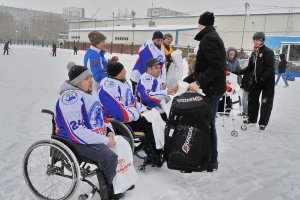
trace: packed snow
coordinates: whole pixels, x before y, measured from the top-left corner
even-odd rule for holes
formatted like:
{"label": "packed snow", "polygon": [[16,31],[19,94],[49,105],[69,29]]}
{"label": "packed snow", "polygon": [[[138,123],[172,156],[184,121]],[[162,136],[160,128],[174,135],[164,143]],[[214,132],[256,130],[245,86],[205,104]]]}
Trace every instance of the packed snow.
{"label": "packed snow", "polygon": [[[148,167],[144,173],[138,171],[139,181],[134,190],[126,193],[125,200],[132,200],[138,199],[175,200],[195,199],[212,200],[300,200],[300,130],[299,126],[300,112],[300,80],[296,79],[288,88],[284,88],[282,79],[276,87],[274,105],[269,125],[264,132],[259,132],[257,126],[249,126],[247,131],[240,130],[241,118],[237,117],[237,111],[234,112],[235,122],[235,127],[239,134],[239,137],[232,137],[230,132],[234,129],[230,117],[225,117],[225,127],[222,126],[222,117],[218,117],[217,121],[219,158],[219,170],[212,173],[203,172],[199,173],[184,174],[177,171],[170,170],[164,165],[161,169]],[[25,152],[31,144],[41,139],[50,139],[51,125],[50,117],[40,112],[42,108],[54,110],[55,103],[59,95],[59,88],[63,81],[67,79],[67,72],[66,65],[68,61],[74,61],[79,64],[83,64],[84,51],[79,51],[79,55],[73,55],[73,51],[57,49],[57,57],[52,57],[50,48],[23,46],[11,46],[12,52],[7,56],[0,55],[0,89],[1,93],[0,116],[1,137],[0,142],[0,199],[27,200],[36,199],[27,187],[22,174],[22,163]],[[128,78],[137,56],[116,54],[127,69]],[[79,189],[78,194],[87,192],[91,189],[84,182]],[[135,167],[140,164],[141,160],[135,158]],[[101,199],[97,194],[92,199]],[[187,64],[185,63],[185,73],[187,72]],[[78,199],[74,195],[73,199]]]}

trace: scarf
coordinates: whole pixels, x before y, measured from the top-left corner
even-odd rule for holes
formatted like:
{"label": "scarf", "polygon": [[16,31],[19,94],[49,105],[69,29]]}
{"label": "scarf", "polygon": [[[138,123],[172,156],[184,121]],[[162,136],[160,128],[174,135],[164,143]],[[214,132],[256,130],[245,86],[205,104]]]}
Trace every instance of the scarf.
{"label": "scarf", "polygon": [[255,45],[254,48],[254,52],[259,52],[259,49],[264,46],[264,43],[261,44],[261,45],[257,47]]}

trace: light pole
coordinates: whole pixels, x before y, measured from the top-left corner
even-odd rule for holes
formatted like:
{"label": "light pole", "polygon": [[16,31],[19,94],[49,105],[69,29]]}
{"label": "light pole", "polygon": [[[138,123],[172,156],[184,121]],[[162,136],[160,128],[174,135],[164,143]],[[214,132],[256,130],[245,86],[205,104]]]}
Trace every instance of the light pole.
{"label": "light pole", "polygon": [[133,55],[134,47],[134,29],[136,25],[134,21],[136,13],[133,9],[132,14],[133,20],[132,24],[133,32],[133,37],[132,44],[131,55]]}
{"label": "light pole", "polygon": [[242,36],[241,49],[243,49],[244,34],[245,28],[245,23],[246,19],[247,11],[250,7],[250,5],[247,1],[245,4],[245,13],[244,20],[243,31]]}
{"label": "light pole", "polygon": [[17,44],[17,38],[18,40],[17,35],[18,31],[16,29],[15,31],[15,40],[16,40],[15,44]]}
{"label": "light pole", "polygon": [[80,42],[79,44],[80,36],[80,27],[81,29],[80,24],[80,17],[78,21],[79,23],[78,36],[77,45],[77,49],[80,50]]}
{"label": "light pole", "polygon": [[150,16],[151,20],[150,19],[149,25],[150,27],[154,26],[154,24],[152,20],[153,6],[153,0],[152,1],[151,12]]}
{"label": "light pole", "polygon": [[114,18],[114,12],[112,13],[113,15],[113,23],[112,30],[112,34],[111,38],[112,36],[111,45],[111,54],[113,51],[113,47],[114,33],[114,20],[115,16]]}

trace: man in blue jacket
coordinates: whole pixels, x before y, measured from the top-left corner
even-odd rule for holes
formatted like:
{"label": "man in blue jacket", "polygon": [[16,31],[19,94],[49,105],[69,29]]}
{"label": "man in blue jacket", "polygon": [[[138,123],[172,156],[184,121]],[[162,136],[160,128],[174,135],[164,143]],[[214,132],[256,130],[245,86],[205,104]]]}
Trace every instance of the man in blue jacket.
{"label": "man in blue jacket", "polygon": [[[107,77],[107,73],[106,71],[107,67],[107,63],[108,63],[104,56],[106,48],[106,35],[105,37],[102,33],[95,31],[88,33],[88,36],[91,43],[91,45],[84,57],[84,66],[88,68],[92,72],[94,81],[93,88],[97,91],[98,91],[100,82],[103,78]],[[111,60],[113,61],[117,61],[119,59],[115,56],[113,56]]]}

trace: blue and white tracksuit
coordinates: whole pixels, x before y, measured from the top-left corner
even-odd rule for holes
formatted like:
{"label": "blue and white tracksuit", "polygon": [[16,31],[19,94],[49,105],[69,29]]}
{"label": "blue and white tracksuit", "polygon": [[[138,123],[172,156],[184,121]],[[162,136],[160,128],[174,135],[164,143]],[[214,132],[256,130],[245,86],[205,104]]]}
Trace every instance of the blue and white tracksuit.
{"label": "blue and white tracksuit", "polygon": [[100,84],[99,97],[101,102],[105,109],[105,114],[125,123],[135,121],[139,119],[141,112],[146,110],[147,108],[138,102],[133,94],[130,86],[127,81],[122,81],[115,79],[107,77],[102,80]]}
{"label": "blue and white tracksuit", "polygon": [[138,83],[142,74],[145,73],[146,69],[145,62],[152,58],[155,58],[160,62],[164,64],[161,67],[161,72],[160,79],[162,80],[162,84],[166,82],[166,70],[164,62],[165,58],[165,56],[164,51],[162,47],[160,49],[156,46],[152,40],[148,40],[150,41],[147,41],[140,47],[139,52],[139,57],[135,64],[135,65],[133,68],[130,79],[135,82]]}
{"label": "blue and white tracksuit", "polygon": [[102,107],[99,100],[97,93],[93,90],[92,94],[89,94],[73,86],[66,81],[62,86],[60,93],[60,97],[57,102],[56,107],[56,122],[57,128],[56,135],[66,138],[75,143],[88,144],[97,144],[102,143],[107,144],[108,139],[106,136],[107,128],[108,126],[110,130],[114,130],[108,120],[104,118],[102,111]]}
{"label": "blue and white tracksuit", "polygon": [[137,87],[137,93],[140,97],[143,104],[148,107],[152,108],[156,108],[158,110],[162,113],[163,112],[162,108],[162,104],[167,95],[167,90],[165,89],[164,91],[162,83],[160,78],[156,78],[147,73],[144,73],[141,77]]}
{"label": "blue and white tracksuit", "polygon": [[66,81],[61,87],[60,96],[56,105],[56,114],[55,118],[56,124],[56,135],[67,139],[73,142],[73,146],[82,157],[85,157],[90,159],[97,163],[104,175],[108,184],[111,185],[116,172],[117,163],[118,163],[117,155],[106,146],[109,140],[106,135],[108,131],[114,131],[109,121],[104,116],[102,112],[102,107],[99,100],[97,92],[93,90],[91,94],[85,92],[73,86]]}
{"label": "blue and white tracksuit", "polygon": [[98,90],[99,84],[102,79],[106,77],[107,77],[107,71],[106,73],[107,65],[108,64],[104,56],[105,52],[105,51],[99,49],[93,46],[91,46],[87,51],[84,57],[84,66],[86,67],[92,72],[95,85],[94,85],[97,92]]}
{"label": "blue and white tracksuit", "polygon": [[156,147],[155,146],[155,140],[151,123],[146,120],[146,118],[140,116],[140,113],[147,110],[147,108],[136,100],[136,98],[133,94],[130,86],[126,80],[123,81],[112,78],[106,77],[108,78],[103,79],[100,84],[99,97],[102,104],[104,106],[105,114],[111,116],[116,119],[125,123],[134,131],[140,132],[144,132],[146,137],[145,146],[145,151],[147,155],[155,156]]}

